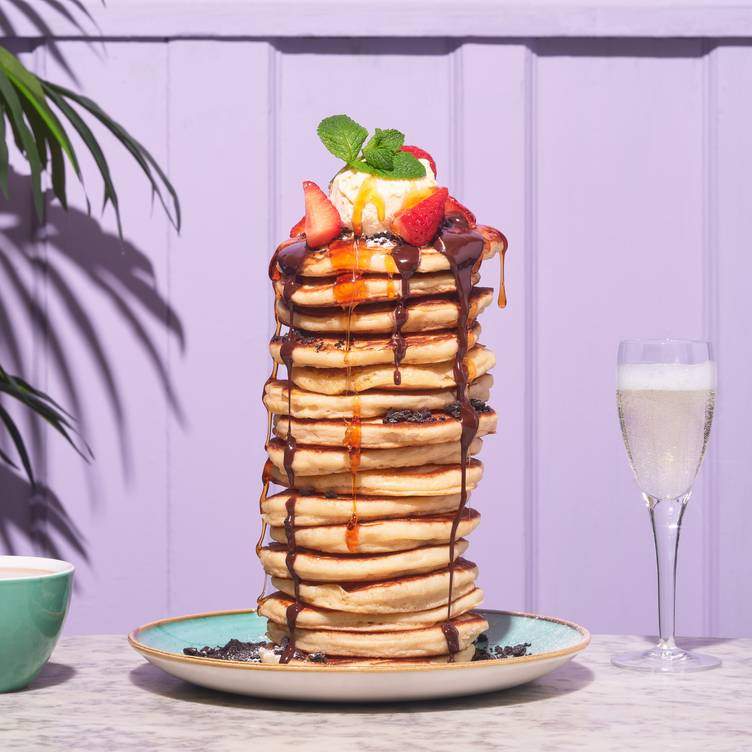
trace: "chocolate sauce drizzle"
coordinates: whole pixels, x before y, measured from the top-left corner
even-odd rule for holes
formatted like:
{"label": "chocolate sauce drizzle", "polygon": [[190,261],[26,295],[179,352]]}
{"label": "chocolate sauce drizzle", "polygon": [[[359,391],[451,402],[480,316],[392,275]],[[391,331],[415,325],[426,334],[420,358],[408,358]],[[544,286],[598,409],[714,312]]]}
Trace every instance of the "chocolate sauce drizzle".
{"label": "chocolate sauce drizzle", "polygon": [[280,664],[287,664],[295,654],[295,630],[298,615],[303,608],[299,593],[300,587],[300,578],[295,569],[295,563],[298,552],[296,541],[295,524],[295,509],[298,496],[296,491],[292,490],[285,504],[287,514],[284,522],[284,526],[287,542],[286,566],[293,582],[294,594],[294,602],[286,608],[286,618],[289,635],[289,639],[280,658]]}
{"label": "chocolate sauce drizzle", "polygon": [[401,286],[400,297],[394,311],[394,327],[391,342],[391,346],[394,352],[394,373],[393,380],[395,385],[401,385],[401,378],[400,365],[406,353],[407,347],[406,341],[402,333],[402,329],[407,320],[408,315],[406,305],[409,292],[409,286],[410,280],[417,270],[420,262],[420,250],[415,246],[401,243],[392,250],[391,255],[401,279]]}
{"label": "chocolate sauce drizzle", "polygon": [[296,239],[278,247],[270,263],[269,275],[273,282],[281,278],[283,282],[282,297],[290,313],[288,332],[281,339],[280,358],[285,366],[287,374],[287,415],[288,419],[283,458],[283,464],[291,494],[286,502],[287,515],[284,524],[287,541],[286,566],[294,585],[294,601],[287,609],[286,616],[289,635],[289,640],[280,658],[280,663],[287,664],[295,654],[295,629],[298,615],[303,607],[299,597],[300,579],[295,570],[295,561],[297,557],[297,549],[295,537],[295,508],[297,497],[295,486],[294,460],[297,446],[292,430],[291,396],[293,387],[292,372],[295,348],[299,342],[299,336],[295,328],[295,307],[293,297],[300,284],[300,274],[308,249],[305,239]]}
{"label": "chocolate sauce drizzle", "polygon": [[469,399],[468,390],[469,377],[465,360],[468,349],[468,328],[473,274],[480,262],[485,242],[481,234],[471,229],[463,216],[459,214],[449,214],[433,247],[447,257],[455,283],[458,305],[457,339],[458,345],[453,368],[457,399],[459,403],[462,428],[460,442],[461,489],[459,506],[452,523],[449,552],[449,590],[447,610],[447,620],[442,626],[452,662],[459,649],[459,634],[452,621],[452,599],[455,564],[454,557],[458,527],[467,503],[467,471],[469,446],[477,433],[479,418]]}
{"label": "chocolate sauce drizzle", "polygon": [[[265,470],[262,473],[262,490],[259,499],[259,513],[262,519],[261,530],[255,548],[256,555],[259,556],[265,539],[268,525],[263,518],[263,505],[267,498],[270,482]],[[265,382],[262,391],[262,404],[265,404],[264,398],[265,398],[268,385],[273,382],[276,378],[278,370],[278,363],[274,361],[270,375]],[[267,417],[267,421],[265,443],[265,447],[269,444],[272,428],[272,413],[270,409],[266,407]],[[257,599],[258,603],[265,596],[269,578],[268,573],[265,571],[263,584],[261,592]],[[275,307],[275,333],[272,338],[278,337],[280,332],[281,326]]]}

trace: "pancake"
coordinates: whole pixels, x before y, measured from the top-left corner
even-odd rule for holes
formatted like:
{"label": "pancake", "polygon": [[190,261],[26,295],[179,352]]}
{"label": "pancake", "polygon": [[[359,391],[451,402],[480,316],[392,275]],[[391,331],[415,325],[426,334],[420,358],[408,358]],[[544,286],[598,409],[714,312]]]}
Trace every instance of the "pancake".
{"label": "pancake", "polygon": [[[357,497],[357,516],[361,522],[377,519],[388,519],[442,514],[456,511],[460,501],[459,494],[438,496],[419,497]],[[352,518],[353,502],[351,497],[328,497],[321,495],[300,495],[296,493],[295,512],[295,520],[296,530],[302,527],[348,523]],[[292,494],[288,490],[263,499],[261,506],[263,520],[272,526],[279,527],[283,525],[287,515],[286,502]]]}
{"label": "pancake", "polygon": [[[339,333],[349,331],[356,334],[365,333],[391,333],[395,327],[395,307],[393,302],[373,305],[364,304],[355,308],[351,313],[341,307],[314,309],[305,309],[297,308],[295,312],[295,327],[308,332],[325,333]],[[458,304],[455,298],[443,298],[415,299],[405,304],[406,318],[401,328],[402,333],[418,332],[456,327],[458,322]],[[469,322],[474,321],[481,312],[490,305],[494,298],[493,289],[476,287],[471,292],[470,299]],[[290,313],[282,298],[276,300],[276,314],[279,321],[286,325],[290,325]]]}
{"label": "pancake", "polygon": [[[379,418],[366,419],[359,422],[359,443],[362,448],[394,448],[415,445],[424,445],[460,441],[462,429],[461,421],[441,411],[435,411],[422,422],[411,422],[407,420],[396,422],[386,422]],[[325,446],[346,446],[351,432],[350,423],[346,420],[292,420],[292,435],[298,443]],[[481,437],[495,432],[497,423],[496,412],[490,411],[479,413],[479,423],[476,435]],[[281,416],[274,421],[274,434],[281,439],[287,438],[289,418]]]}
{"label": "pancake", "polygon": [[[448,360],[444,362],[428,364],[405,364],[400,366],[401,382],[399,389],[395,388],[393,362],[380,365],[353,367],[348,378],[347,369],[328,369],[299,366],[292,367],[292,382],[302,389],[327,395],[337,395],[353,392],[359,393],[372,389],[402,390],[425,389],[444,389],[455,386],[454,361]],[[485,373],[495,364],[495,358],[492,352],[481,345],[475,345],[468,353],[465,360],[471,382]]]}
{"label": "pancake", "polygon": [[[295,629],[295,643],[297,648],[307,652],[321,652],[342,656],[363,656],[389,658],[400,658],[419,657],[444,654],[448,653],[447,640],[442,629],[442,624],[437,624],[429,627],[397,632],[363,632],[339,630]],[[483,617],[473,611],[454,618],[449,622],[456,630],[460,650],[467,648],[480,634],[488,629],[489,625]],[[268,636],[278,645],[289,635],[287,626],[270,621],[267,628]]]}
{"label": "pancake", "polygon": [[[371,391],[362,393],[356,397],[348,394],[326,395],[305,391],[293,385],[290,407],[293,416],[302,419],[322,419],[351,418],[355,411],[359,411],[361,418],[365,419],[384,415],[390,409],[424,409],[439,410],[456,401],[456,392],[452,389],[434,390],[418,392],[410,391]],[[288,381],[275,379],[266,383],[264,391],[264,404],[271,412],[286,415],[288,410],[287,389]],[[484,374],[469,385],[469,397],[488,402],[493,381],[491,374]]]}
{"label": "pancake", "polygon": [[[446,543],[450,541],[454,515],[433,516],[364,522],[351,527],[347,524],[296,528],[295,541],[297,546],[321,552],[346,554],[351,553],[372,554],[414,549],[420,546]],[[466,508],[457,526],[457,535],[464,538],[476,529],[480,521],[480,514],[474,509]],[[287,538],[284,526],[271,527],[270,534],[272,539],[280,543],[287,544]]]}
{"label": "pancake", "polygon": [[[472,661],[476,651],[474,643],[452,656],[448,654],[434,656],[393,659],[358,657],[344,657],[327,654],[325,665],[354,667],[358,668],[376,666],[403,666],[448,663],[452,657],[451,663],[459,663]],[[280,656],[270,650],[262,654],[262,663],[280,663]],[[317,666],[309,661],[294,658],[288,663],[298,666]]]}
{"label": "pancake", "polygon": [[[300,597],[303,602],[319,608],[348,613],[379,615],[420,611],[441,607],[446,609],[448,598],[449,570],[445,567],[423,574],[398,577],[379,582],[367,582],[354,585],[350,583],[323,583],[301,582],[300,587]],[[475,564],[459,557],[456,561],[453,585],[453,598],[457,599],[475,589],[478,570]],[[288,574],[284,577],[272,576],[272,585],[287,596],[294,595],[293,583]]]}
{"label": "pancake", "polygon": [[[365,496],[369,495],[402,497],[407,496],[430,496],[459,494],[461,489],[461,470],[459,465],[427,465],[403,469],[397,468],[360,472],[356,476],[357,492]],[[329,491],[344,495],[352,493],[352,474],[344,473],[296,478],[296,484],[300,490],[323,492]],[[482,462],[472,457],[468,462],[466,473],[466,483],[468,491],[474,490],[482,476]],[[264,473],[274,483],[284,486],[288,485],[287,477],[284,471],[267,462]]]}
{"label": "pancake", "polygon": [[[300,271],[301,275],[315,277],[330,277],[349,271],[396,274],[398,270],[392,256],[392,251],[396,244],[393,240],[382,238],[361,240],[355,249],[351,240],[333,242],[326,248],[311,251],[307,254]],[[420,257],[417,273],[428,273],[449,270],[449,262],[444,254],[432,246],[420,247]],[[484,236],[483,260],[488,260],[502,251],[504,244],[499,232],[493,228],[481,225],[474,228]]]}
{"label": "pancake", "polygon": [[[397,449],[362,449],[359,454],[359,465],[356,469],[364,472],[375,469],[394,468],[439,464],[460,463],[460,441],[433,445],[404,447]],[[352,471],[352,456],[346,447],[328,447],[308,446],[299,444],[294,454],[292,465],[292,469],[296,477],[296,487],[307,488],[305,476],[334,474]],[[282,440],[275,438],[270,441],[266,447],[270,460],[281,472],[285,472],[284,464],[285,444]],[[482,439],[474,438],[469,447],[468,453],[473,456],[482,450]]]}
{"label": "pancake", "polygon": [[[343,369],[347,367],[360,367],[381,364],[394,364],[394,349],[391,338],[362,336],[351,339],[348,348],[345,339],[334,336],[319,337],[302,335],[292,350],[292,361],[294,366],[307,366],[323,369]],[[440,363],[455,357],[458,346],[458,334],[454,331],[445,331],[428,334],[416,333],[404,337],[406,349],[402,361],[403,365],[430,363]],[[270,353],[275,362],[282,363],[281,352],[282,342],[278,336],[270,342]],[[480,334],[480,325],[476,323],[467,333],[469,348],[474,347]]]}
{"label": "pancake", "polygon": [[[413,550],[386,554],[336,556],[307,551],[300,551],[295,558],[294,569],[296,573],[302,580],[318,582],[352,582],[381,581],[397,577],[428,572],[448,566],[450,553],[448,544],[418,548]],[[259,557],[265,571],[273,577],[286,578],[290,576],[286,563],[287,547],[276,543],[272,543],[259,549]],[[468,541],[458,538],[454,553],[456,558],[460,557],[468,547]]]}
{"label": "pancake", "polygon": [[[353,279],[352,275],[343,275],[337,278],[301,278],[301,283],[292,294],[291,300],[296,305],[312,307],[356,304],[366,302],[376,302],[394,300],[401,297],[400,284],[392,277],[385,275],[366,276]],[[416,274],[409,281],[408,298],[423,297],[456,292],[454,276],[449,272],[439,272],[430,274]],[[282,297],[284,282],[279,280],[273,283],[276,297]],[[477,273],[472,275],[472,284],[477,284],[481,278]]]}
{"label": "pancake", "polygon": [[[424,628],[446,619],[447,611],[446,604],[428,610],[389,614],[357,614],[321,609],[306,605],[298,613],[296,627],[307,629],[346,630],[351,631],[395,631]],[[258,607],[259,614],[278,624],[285,625],[287,608],[294,603],[294,599],[281,593],[275,593],[260,601]],[[479,606],[483,600],[483,593],[478,587],[453,600],[452,609],[453,616],[459,616]]]}

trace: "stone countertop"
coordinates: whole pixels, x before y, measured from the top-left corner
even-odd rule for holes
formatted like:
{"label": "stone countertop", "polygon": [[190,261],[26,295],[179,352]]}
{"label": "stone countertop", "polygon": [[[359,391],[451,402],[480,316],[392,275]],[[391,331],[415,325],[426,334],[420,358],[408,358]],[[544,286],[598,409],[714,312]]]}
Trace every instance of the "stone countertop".
{"label": "stone countertop", "polygon": [[378,705],[328,705],[262,700],[218,693],[184,683],[151,666],[129,647],[124,636],[72,636],[62,639],[51,660],[36,681],[25,691],[0,695],[0,749],[4,752],[51,750],[66,752],[137,750],[141,752],[199,750],[203,752],[300,750],[335,752],[409,749],[413,752],[500,749],[555,752],[559,750],[668,750],[720,752],[752,749],[752,639],[680,641],[685,645],[701,646],[724,660],[721,669],[681,676],[657,676],[623,671],[609,665],[611,653],[648,644],[642,637],[594,636],[591,647],[570,663],[542,679],[516,689],[461,699]]}

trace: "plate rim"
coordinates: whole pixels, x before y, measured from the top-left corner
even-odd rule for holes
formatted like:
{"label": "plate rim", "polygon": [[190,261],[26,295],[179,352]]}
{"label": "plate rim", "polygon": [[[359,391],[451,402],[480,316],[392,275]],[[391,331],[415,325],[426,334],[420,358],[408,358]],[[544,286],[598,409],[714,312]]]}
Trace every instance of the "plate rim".
{"label": "plate rim", "polygon": [[265,671],[298,671],[320,673],[377,673],[466,669],[525,664],[562,657],[573,656],[587,648],[591,640],[591,634],[588,629],[571,621],[557,617],[517,611],[490,609],[477,609],[478,612],[522,617],[552,622],[570,627],[581,635],[580,641],[569,647],[529,656],[483,660],[474,662],[409,664],[402,666],[394,664],[367,666],[345,666],[253,663],[244,661],[220,660],[194,656],[187,656],[151,647],[139,641],[138,636],[143,631],[170,623],[194,619],[257,613],[255,609],[232,609],[221,611],[213,611],[158,619],[137,627],[129,633],[127,639],[132,648],[147,658],[150,656],[178,663],[213,666],[219,668]]}

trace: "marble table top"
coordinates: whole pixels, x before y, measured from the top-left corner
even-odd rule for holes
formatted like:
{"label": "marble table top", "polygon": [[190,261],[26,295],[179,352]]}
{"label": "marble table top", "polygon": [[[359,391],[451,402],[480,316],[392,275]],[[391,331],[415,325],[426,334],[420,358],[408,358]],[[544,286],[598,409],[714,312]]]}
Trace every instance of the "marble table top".
{"label": "marble table top", "polygon": [[136,750],[140,752],[198,750],[203,752],[295,750],[336,752],[407,749],[413,752],[451,750],[607,750],[669,750],[717,752],[752,750],[752,639],[683,641],[684,645],[701,646],[724,660],[722,668],[697,674],[674,676],[643,675],[611,667],[609,654],[647,644],[642,637],[594,636],[591,647],[573,662],[534,683],[516,689],[468,698],[389,705],[322,705],[261,700],[218,693],[186,684],[151,666],[130,648],[122,635],[64,637],[39,678],[25,691],[0,695],[0,748],[3,752],[52,750],[67,752]]}

